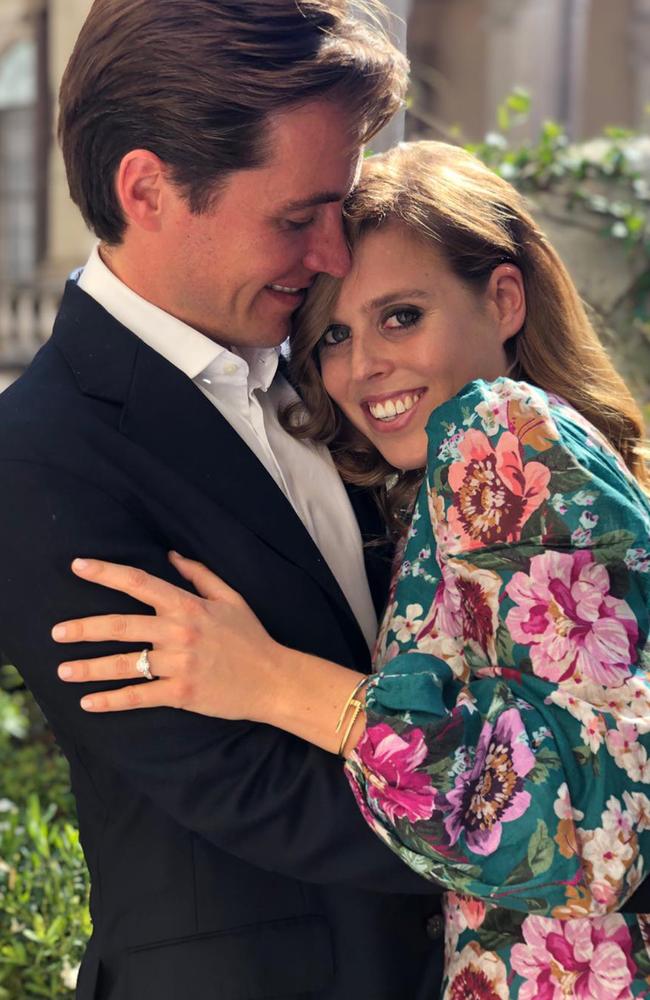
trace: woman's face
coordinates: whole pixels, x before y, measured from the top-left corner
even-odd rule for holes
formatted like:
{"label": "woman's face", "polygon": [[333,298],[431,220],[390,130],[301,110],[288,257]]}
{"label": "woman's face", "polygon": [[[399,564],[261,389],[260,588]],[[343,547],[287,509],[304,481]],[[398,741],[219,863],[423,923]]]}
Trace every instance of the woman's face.
{"label": "woman's face", "polygon": [[490,381],[507,371],[504,342],[521,328],[525,314],[523,283],[518,269],[510,264],[499,265],[492,273],[485,291],[476,292],[455,276],[437,251],[414,238],[404,226],[392,223],[363,236],[355,250],[352,268],[342,284],[331,322],[319,343],[321,369],[325,388],[352,424],[368,437],[390,464],[399,469],[415,469],[425,466],[427,447],[425,427],[432,410],[457,393],[467,382],[479,377]]}

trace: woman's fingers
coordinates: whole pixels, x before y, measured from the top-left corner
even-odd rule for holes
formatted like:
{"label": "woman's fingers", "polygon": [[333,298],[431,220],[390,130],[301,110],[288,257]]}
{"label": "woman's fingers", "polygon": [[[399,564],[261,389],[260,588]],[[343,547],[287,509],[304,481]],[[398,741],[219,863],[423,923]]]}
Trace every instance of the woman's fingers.
{"label": "woman's fingers", "polygon": [[166,706],[179,707],[173,681],[163,679],[147,683],[132,685],[113,691],[93,693],[82,698],[80,704],[85,711],[94,712],[107,712],[160,707]]}
{"label": "woman's fingers", "polygon": [[[137,664],[142,653],[138,652],[117,654],[93,659],[82,659],[60,663],[58,670],[58,676],[63,680],[70,683],[82,683],[111,680],[133,680],[141,676],[141,672],[137,668]],[[160,653],[148,650],[147,658],[151,673],[156,677],[168,676],[168,671],[164,665],[166,659],[169,663],[170,653],[164,656]]]}
{"label": "woman's fingers", "polygon": [[127,594],[137,600],[154,608],[158,611],[176,611],[188,607],[196,598],[185,590],[158,578],[138,568],[95,559],[75,559],[72,564],[73,573],[84,579]]}
{"label": "woman's fingers", "polygon": [[[166,625],[159,617],[152,615],[132,615],[114,614],[66,621],[55,625],[52,631],[52,638],[60,643],[110,641],[133,642],[154,644],[170,638],[170,634],[174,626]],[[180,627],[176,625],[177,631],[181,631]]]}
{"label": "woman's fingers", "polygon": [[203,597],[210,600],[216,600],[231,597],[237,598],[241,596],[214,573],[201,563],[182,556],[176,552],[170,551],[169,556],[171,562],[183,577],[193,584],[197,592]]}

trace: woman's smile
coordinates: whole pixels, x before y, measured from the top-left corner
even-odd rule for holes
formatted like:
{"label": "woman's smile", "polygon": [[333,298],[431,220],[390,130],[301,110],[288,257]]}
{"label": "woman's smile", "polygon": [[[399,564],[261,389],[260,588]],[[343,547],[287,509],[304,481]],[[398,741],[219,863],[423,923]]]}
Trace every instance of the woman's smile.
{"label": "woman's smile", "polygon": [[372,442],[387,462],[397,469],[416,469],[425,466],[427,446],[425,427],[433,410],[454,396],[466,383],[478,378],[492,380],[508,370],[504,343],[520,326],[511,322],[509,303],[520,295],[520,277],[513,267],[497,268],[484,282],[474,286],[456,276],[436,247],[425,246],[400,224],[391,223],[365,233],[354,248],[353,268],[342,282],[329,325],[321,337],[319,353],[323,386],[350,422]]}
{"label": "woman's smile", "polygon": [[418,404],[427,391],[426,385],[419,387],[366,398],[360,403],[370,427],[376,432],[381,433],[391,433],[401,431],[408,426],[417,413]]}

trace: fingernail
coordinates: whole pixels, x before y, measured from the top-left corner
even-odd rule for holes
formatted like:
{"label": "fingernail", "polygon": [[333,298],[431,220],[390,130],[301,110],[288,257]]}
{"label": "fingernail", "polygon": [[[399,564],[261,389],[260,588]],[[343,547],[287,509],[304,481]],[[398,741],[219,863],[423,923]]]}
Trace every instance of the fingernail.
{"label": "fingernail", "polygon": [[67,630],[65,625],[61,624],[57,624],[52,630],[52,637],[55,641],[59,641],[65,638]]}
{"label": "fingernail", "polygon": [[72,668],[69,666],[65,666],[63,665],[58,668],[58,674],[61,679],[66,679],[72,676],[73,672]]}
{"label": "fingernail", "polygon": [[73,570],[78,571],[83,571],[89,568],[89,560],[82,558],[75,558],[72,563]]}
{"label": "fingernail", "polygon": [[169,556],[173,558],[180,558],[179,553],[174,550],[170,550],[169,552]]}
{"label": "fingernail", "polygon": [[87,696],[80,700],[80,704],[83,710],[87,710],[92,708],[94,703],[92,697]]}

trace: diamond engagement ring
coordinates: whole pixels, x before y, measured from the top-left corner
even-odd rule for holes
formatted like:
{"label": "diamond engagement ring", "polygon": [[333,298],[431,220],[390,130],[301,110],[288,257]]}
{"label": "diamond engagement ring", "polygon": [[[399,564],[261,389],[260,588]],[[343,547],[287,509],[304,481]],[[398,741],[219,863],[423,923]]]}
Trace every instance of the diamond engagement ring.
{"label": "diamond engagement ring", "polygon": [[140,673],[148,680],[155,680],[151,672],[148,657],[148,650],[144,649],[140,654],[136,663],[136,670]]}

